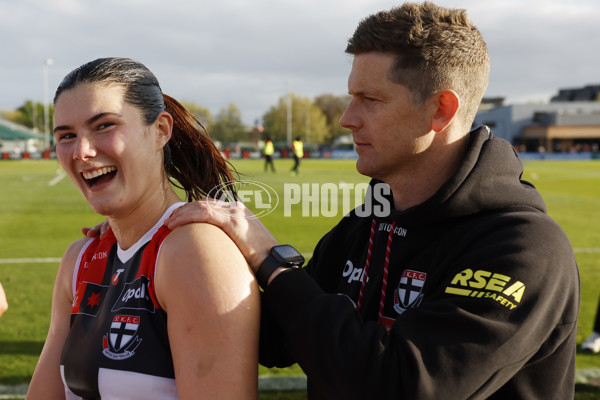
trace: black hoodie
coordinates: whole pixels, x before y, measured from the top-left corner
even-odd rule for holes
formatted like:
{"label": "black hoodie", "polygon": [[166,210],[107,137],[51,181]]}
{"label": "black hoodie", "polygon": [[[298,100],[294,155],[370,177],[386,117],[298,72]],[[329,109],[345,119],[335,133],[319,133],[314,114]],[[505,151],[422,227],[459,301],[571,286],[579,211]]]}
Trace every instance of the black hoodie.
{"label": "black hoodie", "polygon": [[354,210],[320,240],[307,267],[282,273],[271,282],[263,296],[264,314],[261,336],[261,363],[267,366],[284,366],[296,361],[308,376],[308,399],[573,399],[576,344],[576,322],[579,300],[579,277],[572,248],[562,229],[547,216],[544,203],[534,187],[521,179],[523,166],[510,144],[493,136],[485,126],[470,133],[470,147],[458,171],[428,201],[404,211],[392,210],[380,218],[375,211],[393,207],[392,198],[380,196],[381,182],[373,181],[364,205]]}

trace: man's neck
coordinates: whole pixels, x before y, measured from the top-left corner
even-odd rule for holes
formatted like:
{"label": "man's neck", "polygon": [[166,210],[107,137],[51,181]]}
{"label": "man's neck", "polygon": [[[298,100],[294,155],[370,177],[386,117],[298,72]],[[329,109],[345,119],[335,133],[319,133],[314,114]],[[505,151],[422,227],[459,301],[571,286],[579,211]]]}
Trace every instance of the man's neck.
{"label": "man's neck", "polygon": [[394,200],[394,207],[398,210],[402,211],[422,203],[430,198],[455,174],[462,162],[467,151],[469,142],[469,136],[465,135],[464,137],[452,143],[443,145],[442,151],[432,151],[430,156],[424,157],[419,164],[414,166],[411,171],[404,171],[394,176],[387,177],[384,181],[390,186]]}

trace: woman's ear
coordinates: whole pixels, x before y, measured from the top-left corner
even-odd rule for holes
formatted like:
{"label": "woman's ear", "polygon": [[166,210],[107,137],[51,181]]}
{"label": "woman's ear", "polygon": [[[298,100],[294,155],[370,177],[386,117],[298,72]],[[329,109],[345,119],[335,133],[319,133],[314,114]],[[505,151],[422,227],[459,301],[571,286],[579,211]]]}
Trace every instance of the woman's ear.
{"label": "woman's ear", "polygon": [[158,134],[159,144],[161,148],[171,139],[173,127],[173,117],[167,112],[163,110],[158,116],[154,123]]}
{"label": "woman's ear", "polygon": [[436,132],[440,132],[447,128],[455,117],[460,107],[460,99],[457,93],[452,90],[446,89],[435,94],[436,107],[437,107],[432,119],[432,130]]}

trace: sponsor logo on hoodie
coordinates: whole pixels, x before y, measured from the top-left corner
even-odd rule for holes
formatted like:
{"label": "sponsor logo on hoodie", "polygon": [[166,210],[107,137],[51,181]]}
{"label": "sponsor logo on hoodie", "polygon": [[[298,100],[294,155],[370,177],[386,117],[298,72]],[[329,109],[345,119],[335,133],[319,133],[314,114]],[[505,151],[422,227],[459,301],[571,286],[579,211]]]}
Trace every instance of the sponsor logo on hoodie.
{"label": "sponsor logo on hoodie", "polygon": [[503,306],[511,310],[515,309],[520,303],[525,292],[526,286],[523,282],[513,279],[509,276],[482,270],[475,270],[468,268],[455,275],[450,284],[446,287],[445,292],[450,294],[468,297],[487,299],[494,301]]}
{"label": "sponsor logo on hoodie", "polygon": [[[345,278],[347,278],[347,282],[350,283],[357,281],[361,281],[362,283],[364,272],[363,268],[354,267],[354,266],[351,260],[347,260],[342,275]],[[368,276],[367,279],[368,282]]]}

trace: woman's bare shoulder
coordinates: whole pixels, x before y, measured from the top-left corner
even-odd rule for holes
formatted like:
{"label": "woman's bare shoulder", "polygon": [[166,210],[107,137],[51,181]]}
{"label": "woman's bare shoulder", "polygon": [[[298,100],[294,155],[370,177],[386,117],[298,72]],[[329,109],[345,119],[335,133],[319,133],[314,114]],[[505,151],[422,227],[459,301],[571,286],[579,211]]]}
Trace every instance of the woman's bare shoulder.
{"label": "woman's bare shoulder", "polygon": [[201,257],[209,257],[215,255],[223,255],[224,252],[230,253],[231,256],[244,259],[235,244],[223,230],[213,225],[206,223],[191,223],[175,228],[168,236],[165,240],[162,251],[166,249],[169,253],[173,252],[173,255],[194,253]]}
{"label": "woman's bare shoulder", "polygon": [[[256,286],[254,277],[242,254],[230,238],[218,227],[202,223],[193,223],[174,229],[163,242],[157,262],[155,278],[157,298],[166,311],[172,304],[181,304],[172,302],[187,293],[184,298],[192,295],[206,305],[213,305],[218,301],[218,307],[230,308],[236,306],[241,301],[246,301],[251,292],[258,291],[250,289]],[[198,288],[210,289],[198,291]],[[227,301],[220,301],[226,297]],[[221,292],[227,292],[226,296]]]}

